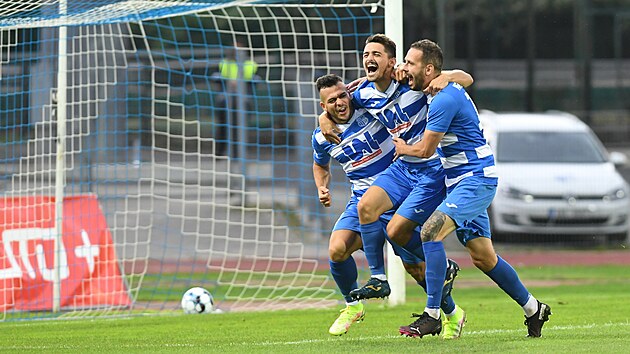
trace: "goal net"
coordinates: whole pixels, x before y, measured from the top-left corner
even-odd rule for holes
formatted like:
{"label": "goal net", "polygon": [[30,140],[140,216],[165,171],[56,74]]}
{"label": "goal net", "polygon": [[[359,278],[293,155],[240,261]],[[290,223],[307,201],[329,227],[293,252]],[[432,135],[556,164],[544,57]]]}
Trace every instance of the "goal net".
{"label": "goal net", "polygon": [[349,81],[362,75],[360,56],[366,36],[384,31],[382,1],[254,1],[164,0],[142,1],[92,0],[8,0],[0,8],[0,187],[4,192],[0,200],[0,305],[4,319],[148,311],[179,311],[179,301],[185,290],[196,285],[208,289],[221,310],[244,310],[326,306],[342,300],[328,272],[328,235],[350,192],[341,170],[333,167],[333,207],[325,209],[319,205],[312,175],[311,135],[320,109],[314,82],[318,76],[334,72]]}

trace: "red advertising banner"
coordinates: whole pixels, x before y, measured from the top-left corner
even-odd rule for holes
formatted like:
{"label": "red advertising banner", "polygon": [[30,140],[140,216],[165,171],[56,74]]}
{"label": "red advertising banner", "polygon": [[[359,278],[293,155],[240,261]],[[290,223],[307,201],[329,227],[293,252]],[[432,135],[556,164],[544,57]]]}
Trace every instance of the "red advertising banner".
{"label": "red advertising banner", "polygon": [[[54,264],[54,249],[56,240],[55,217],[55,198],[43,196],[0,198],[0,311],[12,310],[27,311],[52,310]],[[119,268],[112,238],[96,197],[91,194],[65,198],[63,208],[62,242],[59,255],[61,287],[61,309],[74,309],[108,307],[129,307],[131,301]]]}

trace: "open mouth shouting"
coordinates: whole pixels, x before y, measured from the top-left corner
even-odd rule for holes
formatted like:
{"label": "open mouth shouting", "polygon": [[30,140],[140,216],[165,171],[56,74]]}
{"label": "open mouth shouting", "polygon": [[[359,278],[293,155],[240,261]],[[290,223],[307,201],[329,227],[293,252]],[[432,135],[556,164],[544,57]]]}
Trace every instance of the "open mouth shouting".
{"label": "open mouth shouting", "polygon": [[368,79],[373,78],[374,76],[378,74],[378,70],[379,68],[377,63],[375,62],[369,62],[365,64],[365,70],[368,77]]}
{"label": "open mouth shouting", "polygon": [[348,113],[349,115],[349,110],[347,105],[339,105],[341,106],[337,106],[337,111],[339,118],[343,119],[347,118]]}
{"label": "open mouth shouting", "polygon": [[407,72],[406,76],[409,87],[414,88],[414,76],[408,73]]}

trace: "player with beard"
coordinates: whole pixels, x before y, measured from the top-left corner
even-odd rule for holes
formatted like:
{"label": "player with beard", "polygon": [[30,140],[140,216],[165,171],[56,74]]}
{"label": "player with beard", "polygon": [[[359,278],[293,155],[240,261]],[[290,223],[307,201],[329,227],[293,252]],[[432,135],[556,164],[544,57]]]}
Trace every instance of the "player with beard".
{"label": "player with beard", "polygon": [[[527,290],[510,264],[496,254],[492,244],[487,209],[495,196],[498,179],[492,152],[483,135],[476,107],[462,86],[456,83],[451,83],[437,94],[429,96],[426,128],[421,140],[407,140],[402,137],[394,138],[397,154],[402,157],[428,158],[440,154],[446,175],[447,196],[424,224],[421,231],[424,253],[426,257],[427,304],[423,314],[410,325],[400,327],[400,333],[408,336],[419,337],[429,334],[439,334],[442,326],[440,319],[440,302],[443,277],[447,270],[443,239],[454,231],[462,244],[466,247],[474,264],[489,277],[523,309],[529,337],[540,337],[543,324],[550,319],[551,309],[548,305],[540,302]],[[410,87],[418,92],[426,88],[431,80],[440,75],[443,59],[441,48],[436,43],[425,39],[412,44],[406,55],[403,70],[407,76]],[[404,244],[405,238],[395,238],[396,243]]]}

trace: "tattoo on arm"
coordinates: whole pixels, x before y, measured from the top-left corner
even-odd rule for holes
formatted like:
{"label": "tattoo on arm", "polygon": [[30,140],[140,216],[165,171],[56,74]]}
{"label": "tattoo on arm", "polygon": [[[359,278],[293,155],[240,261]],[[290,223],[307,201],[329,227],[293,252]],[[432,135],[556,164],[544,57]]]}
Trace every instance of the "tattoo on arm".
{"label": "tattoo on arm", "polygon": [[438,210],[436,210],[427,220],[423,225],[421,231],[421,237],[423,242],[427,242],[434,241],[437,237],[443,227],[448,216],[444,213]]}

